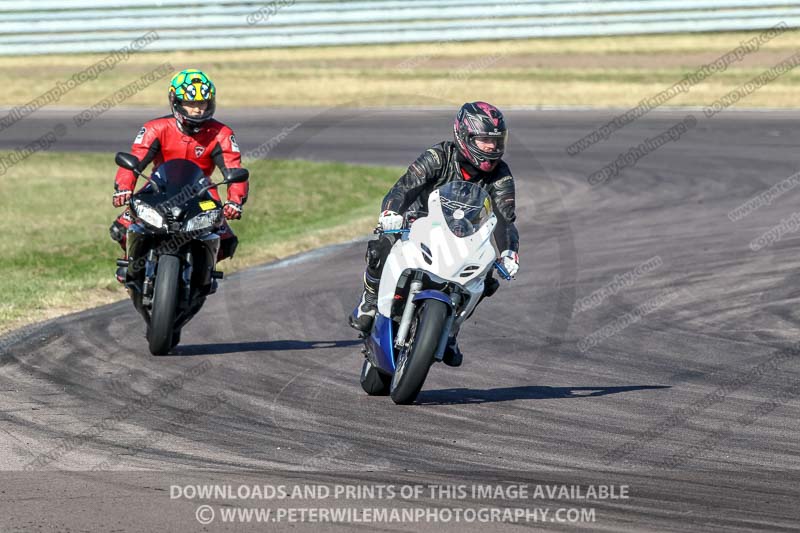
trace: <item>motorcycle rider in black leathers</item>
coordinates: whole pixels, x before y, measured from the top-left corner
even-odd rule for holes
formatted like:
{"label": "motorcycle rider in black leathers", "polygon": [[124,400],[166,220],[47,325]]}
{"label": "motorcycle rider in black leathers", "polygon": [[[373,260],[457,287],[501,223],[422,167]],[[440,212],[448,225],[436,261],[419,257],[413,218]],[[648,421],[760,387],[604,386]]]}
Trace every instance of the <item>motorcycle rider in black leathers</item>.
{"label": "motorcycle rider in black leathers", "polygon": [[[450,182],[464,180],[479,184],[490,196],[498,223],[494,233],[495,243],[501,251],[501,262],[512,277],[519,269],[519,239],[515,221],[515,191],[514,180],[507,164],[501,160],[507,138],[507,129],[502,113],[495,107],[484,102],[473,102],[462,105],[454,121],[454,141],[446,141],[429,148],[416,159],[383,199],[379,225],[384,230],[400,229],[404,222],[403,214],[412,211],[424,211],[427,207],[428,196],[434,190]],[[377,293],[384,264],[396,239],[396,235],[388,234],[369,242],[366,255],[367,267],[364,276],[364,289],[360,301],[348,319],[351,326],[365,333],[370,332],[377,309]],[[449,366],[459,366],[463,358],[454,332],[448,341],[443,360]],[[500,285],[489,273],[486,282],[484,296],[491,296]]]}

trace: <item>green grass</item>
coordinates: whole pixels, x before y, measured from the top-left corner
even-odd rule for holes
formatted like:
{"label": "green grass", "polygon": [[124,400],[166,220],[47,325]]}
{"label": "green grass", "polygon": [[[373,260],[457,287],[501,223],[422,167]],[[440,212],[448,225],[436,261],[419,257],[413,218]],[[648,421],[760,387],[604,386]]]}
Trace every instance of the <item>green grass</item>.
{"label": "green grass", "polygon": [[[281,49],[140,53],[64,95],[56,105],[88,107],[165,62],[176,68],[196,67],[205,70],[217,84],[220,110],[229,107],[288,106],[346,106],[459,105],[467,100],[484,99],[499,105],[581,105],[629,107],[665,89],[690,72],[736,48],[759,32],[725,32],[706,34],[655,35],[516,40],[491,42],[433,43]],[[98,54],[0,57],[0,73],[5,81],[3,97],[5,105],[22,105],[104,57]],[[707,105],[800,49],[800,31],[795,30],[779,35],[723,72],[712,76],[670,101],[668,105]],[[799,74],[791,72],[736,104],[741,106],[800,107]],[[124,102],[125,106],[166,106],[166,77]],[[467,70],[471,75],[461,80],[452,78]]]}
{"label": "green grass", "polygon": [[[109,154],[38,153],[10,169],[0,180],[0,217],[5,222],[0,237],[0,293],[3,297],[0,307],[0,332],[31,322],[123,298],[125,293],[113,277],[114,261],[120,254],[119,246],[109,239],[108,227],[120,209],[113,208],[110,198],[116,168]],[[400,169],[330,163],[258,160],[247,165],[251,172],[251,192],[242,220],[231,224],[241,240],[236,259],[220,263],[220,270],[231,271],[281,257],[330,242],[343,241],[368,232],[374,221],[380,200],[400,173]]]}

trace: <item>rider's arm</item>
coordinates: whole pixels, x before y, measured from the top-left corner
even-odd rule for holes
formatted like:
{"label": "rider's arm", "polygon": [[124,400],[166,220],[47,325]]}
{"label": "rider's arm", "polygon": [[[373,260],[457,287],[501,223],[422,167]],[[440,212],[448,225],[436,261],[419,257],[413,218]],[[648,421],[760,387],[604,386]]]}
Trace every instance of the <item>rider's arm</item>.
{"label": "rider's arm", "polygon": [[519,234],[515,224],[516,217],[515,208],[515,191],[514,180],[506,164],[501,162],[502,167],[498,169],[499,178],[492,183],[490,192],[494,206],[494,211],[498,221],[494,234],[496,244],[500,250],[511,250],[515,252],[519,252]]}
{"label": "rider's arm", "polygon": [[[132,145],[131,152],[134,155],[140,160],[139,171],[142,172],[161,150],[161,146],[158,127],[151,121],[147,123],[141,128]],[[116,175],[115,182],[115,189],[117,192],[122,191],[133,191],[136,184],[137,178],[133,172],[127,169],[119,168]]]}
{"label": "rider's arm", "polygon": [[410,166],[407,170],[390,190],[385,197],[382,204],[382,211],[393,211],[397,213],[403,213],[416,199],[430,182],[437,180],[444,163],[444,154],[439,144],[423,152]]}
{"label": "rider's arm", "polygon": [[[241,168],[241,153],[232,130],[226,126],[223,126],[217,135],[217,143],[210,153],[216,166],[224,173],[226,169]],[[227,189],[227,200],[243,206],[247,200],[249,189],[249,182],[230,184]]]}

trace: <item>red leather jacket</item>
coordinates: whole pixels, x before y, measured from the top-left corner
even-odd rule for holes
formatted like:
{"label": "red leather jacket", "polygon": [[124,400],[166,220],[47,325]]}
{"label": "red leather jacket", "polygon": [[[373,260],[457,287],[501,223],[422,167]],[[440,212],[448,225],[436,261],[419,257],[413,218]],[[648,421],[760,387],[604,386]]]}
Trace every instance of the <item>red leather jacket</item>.
{"label": "red leather jacket", "polygon": [[[206,122],[201,131],[193,135],[184,134],[179,128],[173,116],[169,115],[149,121],[141,128],[132,145],[131,153],[139,158],[141,171],[152,161],[155,169],[165,161],[176,159],[187,159],[198,165],[207,177],[212,175],[215,166],[221,169],[241,167],[241,155],[232,130],[227,126],[213,119]],[[242,205],[246,202],[249,189],[249,182],[230,184],[227,190],[227,200]],[[129,190],[133,192],[137,179],[132,171],[120,168],[115,179],[115,191]],[[211,189],[211,194],[219,200],[217,189]]]}

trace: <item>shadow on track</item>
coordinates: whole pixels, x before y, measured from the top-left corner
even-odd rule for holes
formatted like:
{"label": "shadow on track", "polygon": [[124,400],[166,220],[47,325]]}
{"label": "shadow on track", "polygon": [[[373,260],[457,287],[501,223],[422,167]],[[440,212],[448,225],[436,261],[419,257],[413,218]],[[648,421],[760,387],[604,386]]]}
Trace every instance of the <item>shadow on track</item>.
{"label": "shadow on track", "polygon": [[358,345],[363,342],[359,340],[317,341],[283,340],[266,341],[187,345],[179,346],[169,355],[182,356],[216,355],[245,352],[268,351],[293,351],[349,347]]}
{"label": "shadow on track", "polygon": [[672,388],[666,385],[648,386],[642,385],[638,386],[596,387],[568,387],[524,386],[481,390],[461,388],[422,391],[416,403],[422,405],[445,405],[487,403],[518,400],[541,399],[565,399],[601,396],[633,391]]}

